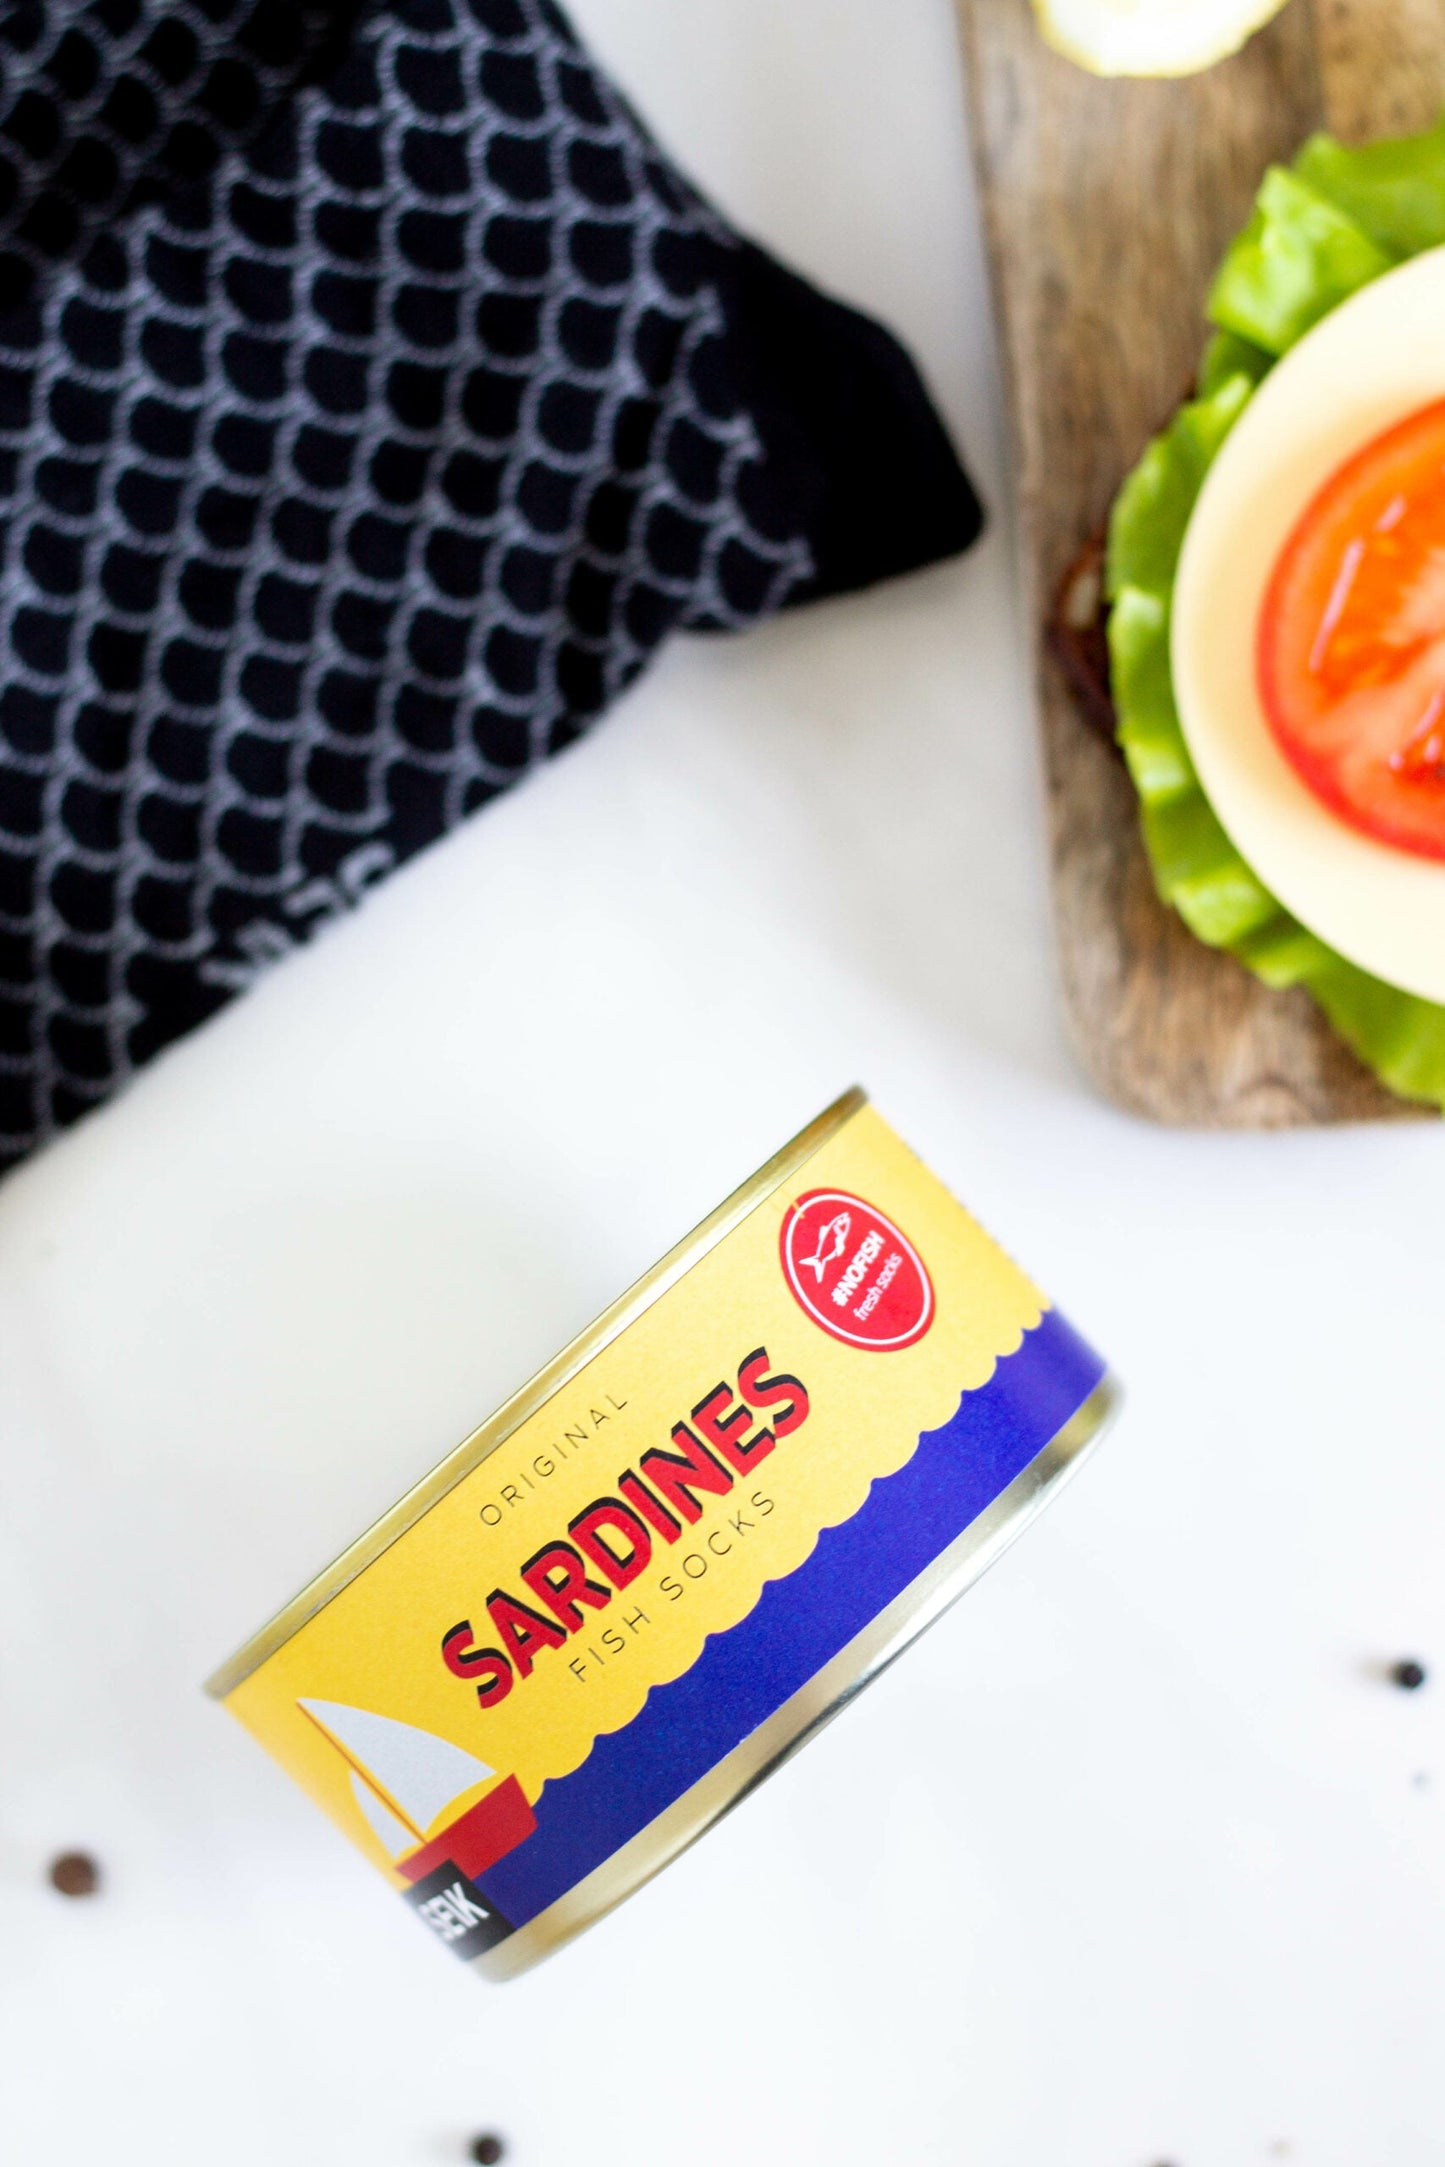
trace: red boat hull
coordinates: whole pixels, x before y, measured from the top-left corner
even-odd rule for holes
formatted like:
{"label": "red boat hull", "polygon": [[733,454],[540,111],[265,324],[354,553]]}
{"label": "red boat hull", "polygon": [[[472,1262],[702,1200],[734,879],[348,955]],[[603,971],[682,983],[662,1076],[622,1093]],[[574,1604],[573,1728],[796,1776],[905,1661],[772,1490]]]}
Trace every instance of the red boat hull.
{"label": "red boat hull", "polygon": [[419,1850],[397,1861],[397,1870],[411,1883],[416,1883],[444,1864],[451,1864],[473,1881],[528,1837],[536,1827],[535,1814],[515,1776],[508,1776],[457,1820]]}

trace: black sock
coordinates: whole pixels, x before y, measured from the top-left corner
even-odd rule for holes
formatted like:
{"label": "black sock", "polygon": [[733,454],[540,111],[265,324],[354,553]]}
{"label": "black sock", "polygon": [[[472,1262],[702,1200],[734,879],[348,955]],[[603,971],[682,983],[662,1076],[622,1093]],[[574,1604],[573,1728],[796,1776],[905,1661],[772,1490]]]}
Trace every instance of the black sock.
{"label": "black sock", "polygon": [[676,625],[728,629],[965,548],[979,528],[978,507],[909,359],[878,324],[824,297],[729,230],[665,159],[547,0],[396,0],[363,12],[269,0],[32,0],[6,15],[0,182],[0,516],[9,526],[0,608],[0,1167],[75,1117],[397,865],[588,726]]}

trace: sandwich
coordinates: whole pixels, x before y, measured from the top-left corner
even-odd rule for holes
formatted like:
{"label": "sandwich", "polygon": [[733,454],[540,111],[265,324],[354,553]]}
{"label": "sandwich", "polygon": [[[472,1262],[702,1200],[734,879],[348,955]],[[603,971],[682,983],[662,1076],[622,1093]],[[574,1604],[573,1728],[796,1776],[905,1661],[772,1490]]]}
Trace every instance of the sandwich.
{"label": "sandwich", "polygon": [[1351,149],[1322,134],[1264,177],[1250,220],[1228,249],[1208,296],[1209,336],[1193,390],[1124,481],[1109,518],[1101,575],[1086,562],[1064,585],[1054,637],[1089,708],[1108,715],[1138,796],[1143,838],[1158,892],[1204,943],[1226,950],[1271,987],[1304,986],[1342,1038],[1392,1092],[1445,1109],[1445,120],[1427,133]]}

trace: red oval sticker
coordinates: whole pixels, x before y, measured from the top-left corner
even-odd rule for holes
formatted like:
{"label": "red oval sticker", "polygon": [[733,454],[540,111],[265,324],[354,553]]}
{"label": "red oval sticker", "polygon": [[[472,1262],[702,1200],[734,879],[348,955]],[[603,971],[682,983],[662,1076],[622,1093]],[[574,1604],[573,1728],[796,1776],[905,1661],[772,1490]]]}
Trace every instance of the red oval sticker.
{"label": "red oval sticker", "polygon": [[798,1198],[783,1221],[780,1240],[782,1267],[795,1298],[811,1318],[833,1336],[849,1344],[870,1350],[893,1350],[912,1345],[924,1335],[933,1320],[935,1301],[931,1279],[916,1249],[888,1217],[849,1191],[817,1190]]}

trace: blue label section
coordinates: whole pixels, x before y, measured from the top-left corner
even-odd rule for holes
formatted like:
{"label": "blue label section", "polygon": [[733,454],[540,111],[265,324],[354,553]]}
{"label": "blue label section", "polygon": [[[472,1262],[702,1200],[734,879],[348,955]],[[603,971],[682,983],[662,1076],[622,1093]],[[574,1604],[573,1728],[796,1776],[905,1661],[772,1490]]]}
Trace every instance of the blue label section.
{"label": "blue label section", "polygon": [[547,1783],[536,1806],[537,1829],[480,1879],[485,1895],[516,1926],[524,1925],[625,1844],[780,1707],[942,1553],[1049,1443],[1103,1378],[1104,1363],[1055,1311],[1048,1311],[1013,1354],[1000,1359],[987,1385],[964,1394],[957,1412],[943,1427],[923,1434],[915,1455],[897,1472],[874,1483],[861,1509],[847,1522],[824,1531],[809,1558],[786,1578],[769,1584],[749,1616],[709,1641],[688,1673],[652,1693],[630,1725],[598,1739],[586,1761],[569,1775]]}

